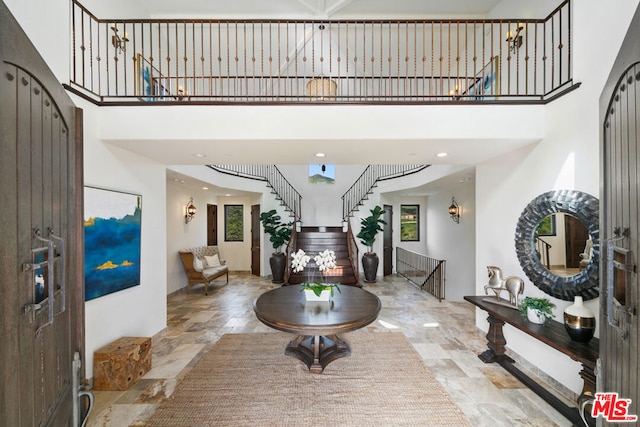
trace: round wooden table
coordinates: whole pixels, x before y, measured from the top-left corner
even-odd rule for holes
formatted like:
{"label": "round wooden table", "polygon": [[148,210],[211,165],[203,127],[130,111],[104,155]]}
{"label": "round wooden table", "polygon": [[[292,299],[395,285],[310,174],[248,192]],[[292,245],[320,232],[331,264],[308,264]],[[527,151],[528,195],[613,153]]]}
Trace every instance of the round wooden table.
{"label": "round wooden table", "polygon": [[312,373],[321,373],[327,365],[336,359],[350,355],[350,346],[336,334],[357,330],[375,321],[381,308],[380,299],[375,295],[360,288],[346,285],[340,287],[341,292],[336,291],[330,302],[306,302],[304,295],[299,286],[291,285],[281,287],[267,292],[258,297],[253,304],[257,318],[266,325],[278,330],[296,334],[297,337],[290,341],[285,350],[285,354],[299,359],[304,362]]}

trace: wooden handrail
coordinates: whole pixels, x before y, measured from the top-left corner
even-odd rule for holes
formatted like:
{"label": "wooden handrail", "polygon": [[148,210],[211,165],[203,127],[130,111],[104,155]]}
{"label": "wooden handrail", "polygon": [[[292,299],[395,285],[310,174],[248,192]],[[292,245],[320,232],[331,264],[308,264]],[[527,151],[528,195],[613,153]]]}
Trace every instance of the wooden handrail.
{"label": "wooden handrail", "polygon": [[428,292],[437,298],[440,302],[445,298],[446,264],[446,260],[438,260],[415,252],[409,251],[403,248],[396,248],[396,271],[405,278]]}
{"label": "wooden handrail", "polygon": [[350,221],[347,221],[347,238],[348,254],[352,269],[357,283],[359,283],[359,253],[357,244],[351,225]]}

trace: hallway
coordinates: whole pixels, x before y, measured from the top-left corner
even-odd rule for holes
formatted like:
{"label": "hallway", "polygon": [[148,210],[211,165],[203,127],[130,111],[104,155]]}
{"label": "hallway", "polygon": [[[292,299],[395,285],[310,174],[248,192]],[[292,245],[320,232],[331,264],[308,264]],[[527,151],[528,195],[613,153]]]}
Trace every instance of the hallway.
{"label": "hallway", "polygon": [[[382,333],[392,329],[401,331],[407,336],[432,372],[456,402],[474,426],[571,426],[570,422],[500,367],[482,363],[476,356],[487,348],[484,334],[474,330],[474,306],[465,302],[439,302],[400,276],[393,275],[371,284],[365,284],[364,288],[376,294],[381,299],[383,308],[377,321],[364,329]],[[244,273],[230,273],[229,285],[217,281],[209,290],[209,296],[204,296],[201,287],[195,287],[191,294],[176,292],[168,297],[168,327],[164,335],[153,343],[152,369],[128,391],[95,391],[96,405],[87,425],[116,427],[129,426],[143,426],[161,401],[172,393],[175,386],[207,349],[225,333],[275,332],[256,320],[251,303],[262,293],[277,286],[266,279]],[[301,363],[292,357],[290,363]],[[346,341],[350,334],[344,334]]]}

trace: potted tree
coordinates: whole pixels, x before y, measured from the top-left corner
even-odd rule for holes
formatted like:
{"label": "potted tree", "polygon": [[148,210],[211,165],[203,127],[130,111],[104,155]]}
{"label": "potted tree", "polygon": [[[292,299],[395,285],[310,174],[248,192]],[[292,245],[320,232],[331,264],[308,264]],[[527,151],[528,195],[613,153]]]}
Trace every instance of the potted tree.
{"label": "potted tree", "polygon": [[370,210],[371,215],[361,219],[361,227],[360,232],[356,235],[360,240],[361,243],[366,246],[368,250],[362,255],[362,264],[365,277],[365,282],[375,282],[379,261],[377,254],[373,250],[373,246],[377,233],[383,230],[381,224],[387,224],[381,217],[384,211],[380,206],[376,206]]}
{"label": "potted tree", "polygon": [[272,283],[284,283],[284,277],[287,264],[286,256],[281,250],[282,246],[290,240],[292,229],[291,231],[292,222],[286,224],[281,222],[281,218],[275,209],[271,210],[260,214],[260,220],[264,228],[265,233],[269,234],[271,242],[275,251],[270,258],[270,265],[272,273]]}
{"label": "potted tree", "polygon": [[525,297],[523,301],[519,304],[518,309],[523,316],[533,323],[544,324],[547,318],[553,318],[554,316],[552,310],[556,306],[549,299],[545,298],[529,297]]}

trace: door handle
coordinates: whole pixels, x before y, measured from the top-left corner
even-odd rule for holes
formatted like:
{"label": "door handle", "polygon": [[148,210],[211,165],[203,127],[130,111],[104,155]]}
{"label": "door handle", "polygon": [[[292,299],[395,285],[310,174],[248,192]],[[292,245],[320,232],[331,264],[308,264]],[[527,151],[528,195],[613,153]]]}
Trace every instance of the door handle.
{"label": "door handle", "polygon": [[39,241],[47,244],[47,261],[46,259],[48,282],[49,286],[47,298],[48,298],[48,321],[36,329],[36,336],[38,336],[43,328],[53,323],[54,319],[54,300],[55,288],[54,281],[55,277],[54,270],[54,261],[55,257],[54,244],[53,240],[47,239],[41,236],[39,228],[35,228],[33,232],[34,238]]}

